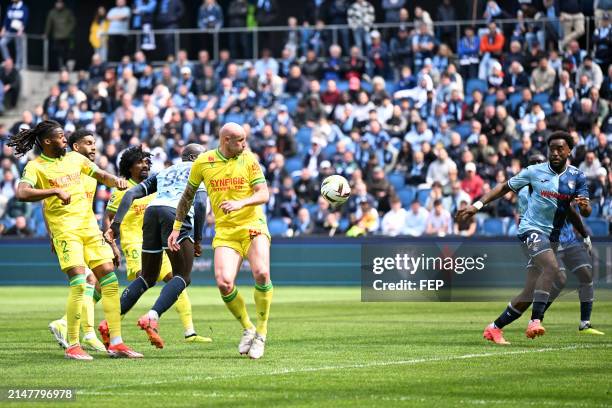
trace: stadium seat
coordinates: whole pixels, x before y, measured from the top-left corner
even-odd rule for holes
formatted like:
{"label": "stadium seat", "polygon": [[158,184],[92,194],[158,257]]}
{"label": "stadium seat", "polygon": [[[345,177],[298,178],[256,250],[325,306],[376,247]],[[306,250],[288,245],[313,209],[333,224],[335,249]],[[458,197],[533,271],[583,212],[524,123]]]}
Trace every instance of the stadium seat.
{"label": "stadium seat", "polygon": [[595,202],[591,202],[591,206],[592,210],[591,215],[587,218],[596,219],[594,218],[599,218],[601,212],[601,208],[600,204]]}
{"label": "stadium seat", "polygon": [[295,158],[287,159],[285,162],[285,170],[290,174],[288,175],[292,175],[292,173],[296,171],[300,171],[302,168],[302,160],[297,157],[293,157]]}
{"label": "stadium seat", "polygon": [[335,154],[337,150],[336,147],[336,145],[332,143],[329,143],[323,150],[323,157],[327,159],[331,159]]}
{"label": "stadium seat", "polygon": [[240,124],[243,124],[245,121],[245,115],[241,113],[235,113],[229,112],[231,113],[226,114],[223,119],[224,123],[233,122]]}
{"label": "stadium seat", "polygon": [[520,92],[516,92],[511,94],[508,96],[508,99],[510,106],[511,111],[514,112],[516,108],[522,100],[522,96]]}
{"label": "stadium seat", "polygon": [[269,231],[272,236],[281,236],[285,235],[288,229],[288,225],[280,218],[271,218],[268,223],[268,227]]}
{"label": "stadium seat", "polygon": [[362,80],[361,85],[362,89],[369,93],[371,93],[373,88],[371,83],[363,81]]}
{"label": "stadium seat", "polygon": [[418,190],[417,195],[418,200],[422,206],[425,206],[429,197],[431,190],[432,189],[420,189],[422,190]]}
{"label": "stadium seat", "polygon": [[471,131],[471,124],[469,123],[461,123],[453,128],[453,131],[458,132],[461,137],[463,141],[467,138]]}
{"label": "stadium seat", "polygon": [[486,95],[485,100],[485,104],[494,104],[496,99],[496,95],[494,94],[488,94],[490,95]]}
{"label": "stadium seat", "polygon": [[501,236],[505,235],[504,232],[504,223],[502,219],[496,218],[489,218],[483,221],[483,232],[485,236]]}
{"label": "stadium seat", "polygon": [[471,96],[473,91],[477,89],[481,91],[485,96],[488,88],[486,81],[478,79],[472,78],[474,79],[469,79],[466,84],[466,89],[465,94]]}
{"label": "stadium seat", "polygon": [[389,182],[392,184],[396,191],[400,191],[404,189],[405,183],[405,175],[401,173],[397,172],[394,172],[390,174],[389,173],[388,178]]}
{"label": "stadium seat", "polygon": [[593,236],[607,236],[609,232],[609,225],[607,220],[603,219],[591,219],[589,218],[585,220],[588,227],[590,229]]}
{"label": "stadium seat", "polygon": [[401,202],[403,208],[408,208],[415,197],[415,192],[413,188],[409,187],[398,191],[397,194]]}
{"label": "stadium seat", "polygon": [[295,112],[296,108],[297,110],[298,98],[294,97],[289,97],[289,98],[283,101],[283,103],[287,106],[288,112]]}
{"label": "stadium seat", "polygon": [[308,127],[304,126],[299,129],[296,135],[296,141],[304,145],[310,146],[311,142],[311,140],[312,130]]}
{"label": "stadium seat", "polygon": [[545,92],[541,92],[534,95],[533,98],[534,103],[537,103],[543,106],[546,105],[550,105],[550,96],[549,94]]}
{"label": "stadium seat", "polygon": [[338,91],[343,92],[349,91],[348,90],[349,85],[348,81],[344,81],[337,81],[337,87]]}

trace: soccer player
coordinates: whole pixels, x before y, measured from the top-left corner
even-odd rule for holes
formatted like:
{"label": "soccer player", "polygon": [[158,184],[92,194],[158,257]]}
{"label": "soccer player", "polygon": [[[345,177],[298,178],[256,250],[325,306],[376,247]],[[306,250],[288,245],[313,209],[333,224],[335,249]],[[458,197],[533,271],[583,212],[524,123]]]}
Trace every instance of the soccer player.
{"label": "soccer player", "polygon": [[[156,193],[152,192],[140,198],[134,199],[128,207],[128,211],[122,217],[119,230],[121,245],[126,260],[127,280],[132,281],[141,276],[141,259],[143,239],[143,228],[144,214],[147,207],[156,197]],[[149,176],[150,166],[150,155],[139,146],[129,148],[122,153],[119,165],[119,174],[128,180],[129,185],[133,187],[144,181]],[[180,294],[174,306],[179,314],[184,330],[185,341],[191,343],[201,343],[210,342],[211,339],[197,335],[194,328],[191,303],[186,290]],[[121,203],[127,193],[121,190],[114,190],[107,207],[105,225],[109,226],[114,219]],[[165,253],[163,254],[161,269],[158,280],[168,282],[173,278],[170,261]],[[98,326],[104,340],[108,339],[108,328],[105,320]],[[122,297],[122,316],[127,312],[124,299],[129,297],[126,289]]]}
{"label": "soccer player", "polygon": [[[100,299],[100,287],[92,271],[88,268],[85,269],[86,281],[86,289],[84,295],[83,306],[81,314],[81,328],[83,332],[83,336],[82,343],[88,348],[94,351],[106,352],[106,347],[96,336],[94,328],[94,321],[95,305]],[[84,129],[79,129],[72,133],[67,141],[72,150],[84,156],[93,162],[96,156],[96,142],[95,137],[91,131]],[[49,328],[58,343],[65,349],[68,347],[67,337],[67,329],[66,322],[67,316],[66,313],[63,317],[50,323]],[[93,210],[93,202],[95,197],[97,186],[97,179],[81,173],[83,185],[90,209]],[[120,254],[115,254],[114,262],[116,267],[118,266]],[[56,253],[53,246],[53,238],[48,228],[52,246],[52,252]]]}
{"label": "soccer player", "polygon": [[548,162],[529,166],[513,177],[506,183],[500,183],[478,201],[457,213],[457,219],[461,221],[469,219],[486,204],[501,197],[511,191],[517,192],[525,186],[530,186],[532,191],[528,207],[519,224],[518,237],[535,265],[541,272],[535,284],[531,318],[526,331],[526,336],[531,339],[545,334],[545,329],[541,324],[555,282],[565,282],[565,276],[561,274],[555,254],[559,243],[560,234],[573,199],[578,205],[582,216],[588,217],[591,212],[585,174],[566,162],[573,147],[573,139],[567,132],[558,131],[551,134],[547,141],[549,152]]}
{"label": "soccer player", "polygon": [[36,144],[42,152],[40,156],[28,162],[18,186],[16,195],[19,200],[30,202],[45,200],[45,214],[61,269],[69,278],[70,286],[67,308],[67,335],[69,347],[65,350],[65,357],[70,359],[89,360],[94,359],[82,349],[79,342],[79,329],[84,295],[86,288],[85,267],[90,267],[101,286],[103,309],[110,326],[111,340],[107,352],[112,357],[140,358],[142,355],[133,351],[124,344],[121,335],[121,325],[118,281],[114,271],[112,250],[102,235],[86,195],[81,174],[84,173],[109,187],[126,188],[127,182],[99,169],[95,164],[81,154],[74,152],[66,153],[66,140],[63,129],[56,121],[44,120],[32,129],[21,131],[11,138],[8,145],[14,148],[18,157],[28,153]]}
{"label": "soccer player", "polygon": [[[176,208],[182,192],[187,184],[189,173],[194,161],[204,150],[199,144],[189,144],[182,150],[182,162],[165,169],[131,188],[123,197],[112,222],[105,235],[110,241],[124,232],[123,224],[128,220],[133,201],[157,192],[157,196],[147,205],[142,226],[142,266],[140,276],[132,282],[121,296],[121,311],[123,315],[130,310],[146,290],[154,286],[159,279],[163,264],[165,244],[172,229]],[[171,277],[166,283],[152,309],[138,319],[138,326],[147,333],[151,344],[162,349],[165,343],[159,334],[158,325],[159,317],[176,302],[189,284],[194,257],[201,255],[202,228],[206,212],[206,195],[204,190],[199,190],[195,211],[191,208],[186,215],[180,238],[180,250],[176,252],[165,251],[171,264]],[[210,338],[201,337],[197,342],[211,342]],[[192,323],[190,336],[195,335]]]}
{"label": "soccer player", "polygon": [[[570,206],[568,216],[569,220],[564,225],[561,231],[557,256],[557,260],[559,264],[560,272],[563,276],[566,268],[576,275],[580,282],[579,293],[581,308],[581,321],[579,327],[579,332],[585,334],[603,335],[604,333],[593,328],[590,323],[593,300],[592,267],[588,251],[591,247],[590,238],[579,215]],[[519,318],[522,314],[532,303],[535,284],[541,272],[530,259],[527,265],[527,281],[521,293],[512,300],[496,320],[486,327],[483,334],[484,338],[497,344],[510,344],[503,336],[503,328]],[[530,186],[525,186],[518,192],[518,209],[521,216],[525,213],[528,207],[531,190]],[[546,310],[559,295],[565,283],[557,280],[553,284]],[[539,153],[528,158],[530,165],[546,162],[545,157]],[[584,238],[583,242],[578,240],[574,231],[574,226]]]}
{"label": "soccer player", "polygon": [[[213,240],[215,278],[223,300],[230,311],[239,321],[243,328],[243,335],[238,347],[240,354],[247,354],[255,360],[263,356],[267,330],[267,326],[273,292],[269,268],[269,250],[271,240],[266,221],[261,205],[269,201],[269,193],[266,182],[259,164],[254,154],[246,149],[246,133],[240,125],[231,122],[224,125],[220,131],[218,148],[200,155],[192,167],[188,183],[177,208],[173,230],[168,239],[168,247],[173,251],[178,251],[183,220],[190,208],[199,185],[203,182],[206,187],[211,203],[215,219],[215,236]],[[235,279],[244,258],[248,258],[255,282],[254,298],[256,307],[257,324],[255,328],[249,317],[244,300],[235,284]]]}

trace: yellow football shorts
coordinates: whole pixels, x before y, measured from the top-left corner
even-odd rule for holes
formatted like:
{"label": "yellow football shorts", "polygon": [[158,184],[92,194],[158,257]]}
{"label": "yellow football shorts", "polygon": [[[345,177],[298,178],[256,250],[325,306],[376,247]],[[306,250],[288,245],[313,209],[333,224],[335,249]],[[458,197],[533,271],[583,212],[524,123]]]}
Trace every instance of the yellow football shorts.
{"label": "yellow football shorts", "polygon": [[81,266],[93,269],[105,263],[112,263],[113,257],[113,253],[111,247],[104,239],[102,232],[97,229],[84,229],[80,230],[63,232],[54,235],[53,242],[61,269],[65,272],[75,267]]}
{"label": "yellow football shorts", "polygon": [[[138,243],[136,244],[129,244],[124,246],[123,251],[126,262],[126,268],[127,278],[130,282],[135,279],[142,268],[141,260],[142,248],[142,243]],[[165,252],[163,254],[160,274],[157,280],[162,281],[166,276],[172,272],[172,268],[168,257]]]}
{"label": "yellow football shorts", "polygon": [[244,258],[246,258],[251,244],[252,240],[259,235],[265,235],[271,243],[271,237],[266,224],[263,225],[253,226],[248,227],[248,226],[230,229],[219,229],[215,231],[215,236],[212,243],[212,248],[214,249],[218,247],[228,247],[233,249],[239,253]]}

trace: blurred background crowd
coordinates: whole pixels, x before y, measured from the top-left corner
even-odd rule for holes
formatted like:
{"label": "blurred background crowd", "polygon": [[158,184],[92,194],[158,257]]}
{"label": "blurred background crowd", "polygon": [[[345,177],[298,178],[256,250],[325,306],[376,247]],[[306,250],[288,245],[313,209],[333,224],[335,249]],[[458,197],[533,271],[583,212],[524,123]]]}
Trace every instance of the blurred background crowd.
{"label": "blurred background crowd", "polygon": [[[524,168],[533,154],[547,154],[546,137],[555,130],[569,130],[576,144],[569,160],[587,175],[593,214],[586,222],[593,235],[608,235],[612,216],[611,176],[612,140],[611,0],[596,0],[587,14],[581,0],[523,0],[516,2],[482,2],[474,11],[479,24],[456,26],[458,9],[451,0],[442,0],[434,14],[406,0],[365,1],[304,0],[304,12],[285,21],[286,30],[261,33],[259,58],[249,59],[249,42],[244,33],[232,33],[227,46],[213,53],[205,46],[192,55],[151,30],[173,28],[185,9],[181,0],[119,0],[108,10],[101,6],[91,26],[92,61],[87,69],[73,71],[69,65],[69,47],[64,41],[76,23],[72,11],[60,0],[49,14],[45,33],[53,40],[52,55],[61,69],[46,98],[23,112],[18,122],[0,125],[0,162],[2,173],[0,204],[0,233],[9,236],[46,236],[40,205],[18,202],[13,195],[28,156],[18,160],[6,143],[9,136],[46,118],[60,122],[68,134],[83,126],[97,135],[98,166],[116,175],[122,150],[139,144],[151,152],[154,173],[178,160],[184,145],[195,141],[213,150],[217,145],[219,127],[230,121],[244,125],[251,150],[258,155],[272,194],[266,210],[272,235],[412,235],[514,235],[518,218],[516,196],[511,193],[481,211],[473,222],[454,223],[453,214]],[[236,27],[282,25],[273,17],[282,6],[279,0],[232,0],[223,7],[214,0],[204,0],[192,27],[208,30]],[[27,2],[15,1],[4,11],[0,45],[4,62],[0,73],[2,105],[10,109],[18,102],[21,62],[19,37],[27,27]],[[336,210],[319,196],[320,181],[335,173],[348,178],[353,194],[345,205]],[[110,194],[100,185],[93,209],[100,218]],[[164,63],[150,62],[151,51],[161,48],[166,50]],[[142,30],[137,42],[130,44],[125,34],[131,29]],[[213,235],[214,218],[209,214],[205,234]]]}

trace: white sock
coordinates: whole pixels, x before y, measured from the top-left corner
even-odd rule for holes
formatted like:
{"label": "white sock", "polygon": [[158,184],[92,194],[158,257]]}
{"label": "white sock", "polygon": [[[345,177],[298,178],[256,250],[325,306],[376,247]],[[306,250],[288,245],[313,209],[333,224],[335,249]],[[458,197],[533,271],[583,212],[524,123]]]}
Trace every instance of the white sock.
{"label": "white sock", "polygon": [[148,313],[149,318],[154,320],[158,320],[159,318],[159,316],[157,312],[153,310],[150,310]]}
{"label": "white sock", "polygon": [[196,334],[196,333],[193,327],[192,327],[185,329],[184,334],[185,337],[188,337]]}
{"label": "white sock", "polygon": [[588,321],[581,321],[580,324],[580,329],[583,329],[589,326],[590,325],[590,321],[586,320]]}
{"label": "white sock", "polygon": [[492,328],[497,328],[494,322],[490,323],[489,327]]}
{"label": "white sock", "polygon": [[96,336],[95,332],[91,331],[93,332],[85,333],[83,340],[89,340],[95,338]]}
{"label": "white sock", "polygon": [[110,339],[110,345],[114,345],[113,346],[123,343],[122,337],[121,336],[117,336]]}

